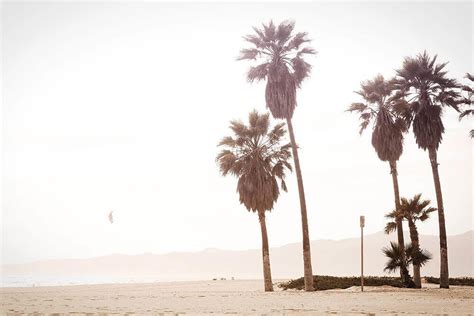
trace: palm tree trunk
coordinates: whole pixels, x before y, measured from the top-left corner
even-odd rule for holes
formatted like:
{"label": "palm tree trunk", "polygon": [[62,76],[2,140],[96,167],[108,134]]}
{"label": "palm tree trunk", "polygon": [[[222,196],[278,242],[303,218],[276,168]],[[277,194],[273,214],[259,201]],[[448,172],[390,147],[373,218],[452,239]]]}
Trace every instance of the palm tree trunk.
{"label": "palm tree trunk", "polygon": [[[412,218],[409,218],[408,221],[410,233],[410,237],[412,245],[414,252],[419,252],[420,248],[419,245],[419,241],[418,232],[415,224]],[[416,262],[413,262],[413,274],[415,286],[417,288],[421,288],[421,287],[420,264]]]}
{"label": "palm tree trunk", "polygon": [[[400,198],[398,180],[397,165],[396,161],[390,161],[389,163],[391,171],[392,178],[394,191],[395,207],[397,211],[400,209]],[[402,258],[402,262],[406,262],[405,257],[405,248],[403,232],[402,218],[396,217],[397,231],[397,237],[399,246],[400,246]],[[403,284],[408,285],[409,279],[409,275],[407,267],[403,264],[400,268],[400,276]]]}
{"label": "palm tree trunk", "polygon": [[264,287],[265,291],[273,291],[273,287],[271,275],[270,261],[269,252],[269,248],[267,232],[264,212],[259,211],[258,214],[261,228],[262,240],[262,251],[263,265],[264,283]]}
{"label": "palm tree trunk", "polygon": [[438,213],[439,225],[440,252],[440,288],[449,288],[448,256],[447,249],[447,241],[444,210],[440,180],[438,169],[437,156],[437,152],[435,148],[429,148],[429,156],[431,164],[436,193]]}
{"label": "palm tree trunk", "polygon": [[306,205],[305,198],[302,175],[299,160],[297,146],[295,139],[291,118],[286,118],[289,131],[292,148],[297,179],[300,203],[302,224],[303,242],[304,275],[305,291],[314,291],[311,257],[309,234],[307,215]]}

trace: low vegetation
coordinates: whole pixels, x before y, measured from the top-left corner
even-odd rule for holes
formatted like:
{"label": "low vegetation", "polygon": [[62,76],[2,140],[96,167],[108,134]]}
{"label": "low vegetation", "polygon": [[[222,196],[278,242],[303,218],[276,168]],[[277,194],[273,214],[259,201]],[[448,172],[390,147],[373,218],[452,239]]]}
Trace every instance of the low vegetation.
{"label": "low vegetation", "polygon": [[[462,286],[474,286],[474,278],[468,277],[463,277],[459,278],[449,278],[449,284],[452,285],[457,286],[455,285]],[[429,283],[438,284],[440,283],[440,279],[436,277],[425,277],[426,282]]]}
{"label": "low vegetation", "polygon": [[[353,286],[361,286],[360,277],[345,277],[325,276],[321,276],[317,275],[312,278],[314,278],[315,290],[343,289],[349,288]],[[403,287],[403,285],[400,278],[390,277],[377,277],[369,276],[364,278],[364,286],[382,286]],[[304,289],[304,277],[296,279],[281,283],[278,286],[284,290],[291,289],[295,289],[300,290]]]}
{"label": "low vegetation", "polygon": [[[354,286],[360,286],[360,277],[346,277],[324,276],[319,276],[314,276],[315,290],[344,289]],[[404,287],[399,277],[380,277],[368,276],[364,278],[364,286],[381,286]],[[277,286],[285,290],[291,289],[304,290],[304,278],[297,278],[299,279],[290,280],[286,282],[282,282]],[[449,284],[456,286],[474,286],[474,278],[468,277],[462,277],[460,278],[449,278]],[[428,283],[439,284],[439,278],[435,277],[424,277],[424,280]]]}

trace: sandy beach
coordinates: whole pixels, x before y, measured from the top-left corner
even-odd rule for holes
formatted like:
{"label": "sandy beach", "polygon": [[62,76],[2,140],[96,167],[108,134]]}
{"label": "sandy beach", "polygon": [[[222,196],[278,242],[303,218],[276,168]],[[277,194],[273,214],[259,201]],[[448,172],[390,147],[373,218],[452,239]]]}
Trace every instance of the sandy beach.
{"label": "sandy beach", "polygon": [[433,285],[425,284],[423,290],[398,289],[387,287],[366,287],[363,294],[358,287],[342,290],[333,290],[310,293],[299,291],[283,291],[279,289],[272,293],[265,293],[262,289],[262,280],[228,280],[218,281],[179,282],[147,284],[115,284],[20,288],[1,288],[0,314],[13,315],[34,313],[57,314],[122,314],[135,315],[158,314],[170,315],[183,314],[269,314],[285,315],[290,314],[368,314],[372,313],[379,314],[474,314],[474,289],[469,287],[459,287],[453,286],[448,290],[442,290]]}

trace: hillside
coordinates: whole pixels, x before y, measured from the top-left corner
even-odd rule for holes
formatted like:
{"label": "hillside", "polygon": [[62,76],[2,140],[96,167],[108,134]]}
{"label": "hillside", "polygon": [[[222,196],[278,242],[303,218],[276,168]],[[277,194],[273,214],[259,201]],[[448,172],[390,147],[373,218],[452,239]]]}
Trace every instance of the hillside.
{"label": "hillside", "polygon": [[[2,273],[4,277],[13,276],[82,276],[86,275],[117,276],[153,276],[159,279],[175,280],[198,279],[207,279],[216,277],[261,278],[261,254],[259,249],[240,251],[234,251],[214,249],[209,249],[197,252],[186,252],[180,253],[128,255],[117,254],[85,259],[66,259],[43,261],[25,264],[2,265]],[[358,275],[360,271],[360,240],[356,238],[339,240],[318,240],[312,241],[312,248],[313,270],[315,274],[342,276]],[[473,259],[473,230],[462,234],[448,237],[450,276],[474,276]],[[302,272],[301,244],[296,243],[270,249],[272,274],[274,278],[287,278],[300,277]],[[393,240],[395,235],[387,236],[381,232],[365,236],[365,275],[384,275],[383,267],[386,260],[382,253],[381,248],[388,245],[389,240]],[[422,269],[422,275],[430,275],[437,276],[439,272],[439,255],[438,236],[420,235],[421,245],[432,253],[433,259],[427,266]]]}

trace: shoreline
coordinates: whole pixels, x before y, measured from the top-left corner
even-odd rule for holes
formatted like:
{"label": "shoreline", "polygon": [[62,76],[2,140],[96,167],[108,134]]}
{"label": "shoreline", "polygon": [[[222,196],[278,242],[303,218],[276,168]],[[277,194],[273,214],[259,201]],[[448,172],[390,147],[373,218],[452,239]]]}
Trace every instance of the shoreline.
{"label": "shoreline", "polygon": [[[133,281],[129,282],[116,282],[94,283],[67,284],[36,285],[26,286],[0,286],[0,291],[6,289],[21,289],[44,288],[61,287],[100,286],[109,286],[134,285],[138,286],[143,285],[153,285],[170,284],[191,283],[214,282],[236,282],[243,281],[262,282],[263,285],[263,279],[251,278],[247,279],[243,278],[231,280],[230,279],[224,280],[217,279],[217,280],[202,279],[198,280],[186,280],[166,281],[162,281],[136,282]],[[290,277],[285,279],[277,279],[273,280],[273,285],[276,286],[280,283],[290,280]]]}

